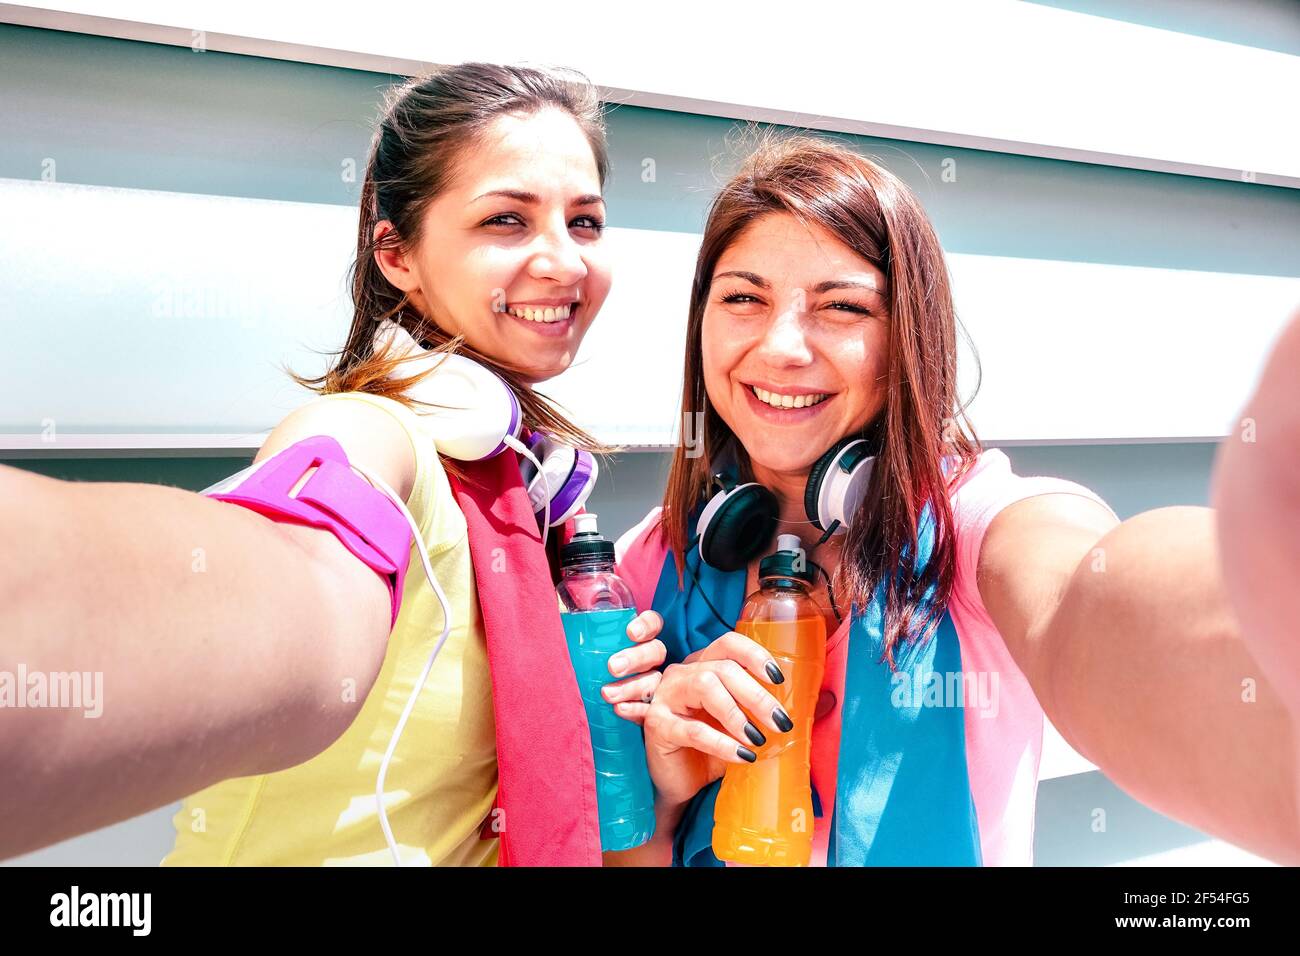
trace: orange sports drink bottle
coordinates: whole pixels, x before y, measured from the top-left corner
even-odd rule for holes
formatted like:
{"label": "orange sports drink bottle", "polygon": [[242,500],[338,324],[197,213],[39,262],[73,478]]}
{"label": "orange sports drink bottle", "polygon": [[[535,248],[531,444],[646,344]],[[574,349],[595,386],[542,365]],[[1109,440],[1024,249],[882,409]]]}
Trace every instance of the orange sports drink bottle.
{"label": "orange sports drink bottle", "polygon": [[758,758],[753,764],[728,764],[716,803],[712,847],[718,859],[750,865],[806,866],[812,861],[813,815],[810,780],[811,732],[825,666],[826,622],[809,591],[815,580],[797,535],[780,535],[776,552],[759,562],[760,589],[748,596],[735,630],[769,649],[786,678],[783,684],[768,686],[794,724],[792,731],[768,734],[766,744],[753,748]]}

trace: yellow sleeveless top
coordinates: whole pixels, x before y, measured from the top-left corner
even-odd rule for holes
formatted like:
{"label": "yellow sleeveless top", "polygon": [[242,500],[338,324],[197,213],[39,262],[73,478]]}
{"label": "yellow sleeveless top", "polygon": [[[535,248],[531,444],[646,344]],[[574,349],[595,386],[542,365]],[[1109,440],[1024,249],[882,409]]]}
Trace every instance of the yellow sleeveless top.
{"label": "yellow sleeveless top", "polygon": [[[316,401],[362,401],[385,410],[403,426],[414,448],[417,471],[408,506],[424,537],[434,573],[452,608],[453,626],[404,729],[386,776],[385,808],[405,865],[497,865],[498,838],[480,839],[480,829],[489,815],[498,789],[491,688],[483,625],[477,598],[465,519],[455,500],[445,472],[417,414],[392,399],[356,392],[323,396]],[[187,798],[174,818],[177,841],[162,865],[392,865],[376,809],[375,784],[379,766],[395,726],[443,625],[442,611],[413,546],[399,617],[391,633],[381,671],[350,728],[323,752],[300,765],[275,773],[225,780]]]}

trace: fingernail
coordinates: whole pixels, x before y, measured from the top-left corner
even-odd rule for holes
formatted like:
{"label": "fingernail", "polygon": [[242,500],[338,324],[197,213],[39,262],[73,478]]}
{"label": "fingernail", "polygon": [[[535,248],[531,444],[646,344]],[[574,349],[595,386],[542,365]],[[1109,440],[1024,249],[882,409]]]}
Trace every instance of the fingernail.
{"label": "fingernail", "polygon": [[615,655],[609,659],[609,669],[612,674],[616,676],[621,675],[627,667],[627,659],[619,655]]}
{"label": "fingernail", "polygon": [[757,746],[761,746],[766,742],[766,738],[756,726],[751,722],[747,722],[744,728],[744,732],[751,742]]}
{"label": "fingernail", "polygon": [[737,745],[737,755],[747,761],[752,763],[756,761],[757,757],[756,753],[742,745]]}
{"label": "fingernail", "polygon": [[607,685],[601,688],[601,695],[607,700],[612,701],[613,697],[613,689]]}
{"label": "fingernail", "polygon": [[784,682],[785,678],[783,673],[777,664],[773,661],[768,661],[765,667],[765,669],[770,681],[775,684],[780,684]]}
{"label": "fingernail", "polygon": [[639,622],[634,622],[628,625],[627,632],[630,638],[635,641],[639,641],[645,634],[645,628],[643,624]]}
{"label": "fingernail", "polygon": [[785,711],[779,706],[772,711],[772,717],[775,724],[779,727],[782,732],[790,732],[793,728],[793,722]]}

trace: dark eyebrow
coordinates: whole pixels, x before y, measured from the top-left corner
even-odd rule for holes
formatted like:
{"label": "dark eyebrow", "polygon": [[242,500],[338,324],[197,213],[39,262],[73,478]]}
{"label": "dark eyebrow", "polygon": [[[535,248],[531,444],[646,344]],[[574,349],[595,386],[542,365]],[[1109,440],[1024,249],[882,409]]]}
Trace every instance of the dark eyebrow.
{"label": "dark eyebrow", "polygon": [[820,294],[834,290],[857,290],[876,294],[883,299],[885,294],[872,284],[850,280],[828,280],[817,284],[811,291],[815,294]]}
{"label": "dark eyebrow", "polygon": [[[470,201],[477,201],[487,197],[500,196],[513,199],[526,204],[537,204],[540,200],[536,194],[522,190],[506,189],[488,191]],[[604,205],[604,201],[601,196],[593,194],[584,194],[573,199],[570,204],[576,206]]]}
{"label": "dark eyebrow", "polygon": [[743,279],[760,288],[765,289],[770,289],[770,284],[762,277],[751,272],[739,270],[725,272],[714,274],[713,281],[721,278],[733,276]]}
{"label": "dark eyebrow", "polygon": [[[834,290],[847,289],[858,290],[876,294],[883,299],[885,295],[873,285],[865,282],[850,280],[826,280],[813,287],[811,291],[815,294],[820,294]],[[726,277],[739,277],[762,289],[770,289],[770,283],[762,277],[754,273],[742,270],[736,270],[715,274],[714,280]]]}

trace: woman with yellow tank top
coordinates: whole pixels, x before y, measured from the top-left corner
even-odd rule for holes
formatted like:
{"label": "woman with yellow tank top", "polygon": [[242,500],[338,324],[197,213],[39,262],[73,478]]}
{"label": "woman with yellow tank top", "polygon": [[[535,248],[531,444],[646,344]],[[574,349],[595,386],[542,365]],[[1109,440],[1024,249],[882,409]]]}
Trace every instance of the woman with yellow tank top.
{"label": "woman with yellow tank top", "polygon": [[[450,627],[393,752],[381,798],[394,841],[388,845],[380,824],[375,777],[445,620],[442,606],[417,560],[390,607],[383,580],[324,529],[289,523],[173,488],[132,484],[79,485],[0,468],[3,490],[41,522],[23,563],[0,566],[15,625],[6,640],[34,668],[102,671],[111,702],[98,721],[73,723],[52,710],[14,712],[0,745],[15,772],[0,797],[0,858],[31,850],[184,798],[166,865],[285,865],[392,864],[465,865],[498,864],[498,721],[502,678],[490,661],[463,496],[455,493],[461,466],[437,453],[437,429],[406,393],[419,376],[401,377],[403,361],[375,339],[381,322],[392,323],[426,350],[460,353],[499,375],[517,398],[524,428],[578,448],[598,447],[531,388],[567,368],[608,293],[611,274],[602,242],[607,158],[599,98],[585,79],[534,69],[466,63],[402,85],[388,100],[373,140],[362,191],[350,334],[333,367],[318,378],[297,380],[321,394],[276,426],[254,460],[258,463],[313,435],[333,438],[357,468],[381,478],[405,503],[446,601]],[[664,654],[658,615],[648,611],[628,627],[633,641],[606,693],[626,718],[637,720],[658,681]],[[601,862],[598,840],[588,842],[561,862]],[[537,807],[535,813],[574,814],[559,826],[580,827],[583,808]],[[192,570],[194,548],[204,549],[204,574]]]}

